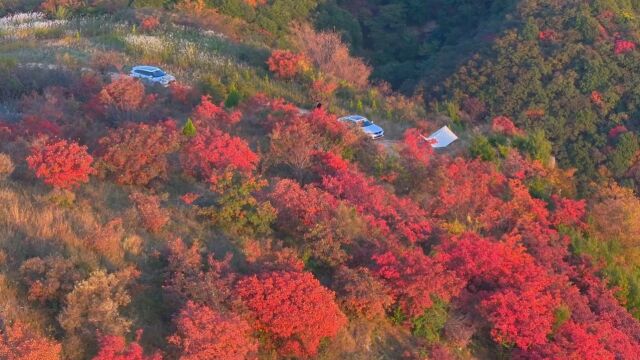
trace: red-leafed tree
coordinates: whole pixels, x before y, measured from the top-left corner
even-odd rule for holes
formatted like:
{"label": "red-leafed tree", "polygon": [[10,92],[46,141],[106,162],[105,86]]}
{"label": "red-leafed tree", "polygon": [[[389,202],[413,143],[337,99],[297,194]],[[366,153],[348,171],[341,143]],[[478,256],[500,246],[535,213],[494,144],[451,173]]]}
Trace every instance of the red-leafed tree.
{"label": "red-leafed tree", "polygon": [[460,291],[462,284],[453,274],[437,261],[425,255],[422,249],[418,248],[407,251],[398,257],[390,252],[374,256],[373,259],[376,265],[375,274],[383,280],[391,290],[392,294],[404,313],[412,317],[421,315],[425,309],[430,308],[433,304],[433,298],[437,297],[447,302]]}
{"label": "red-leafed tree", "polygon": [[267,158],[267,162],[273,165],[285,165],[291,168],[294,177],[302,181],[304,176],[311,166],[313,155],[319,151],[332,151],[339,153],[354,144],[357,140],[357,136],[352,132],[333,115],[328,113],[321,109],[316,109],[308,114],[302,115],[297,112],[292,112],[285,109],[273,112],[269,115],[274,114],[274,118],[266,117],[270,122],[274,122],[272,131],[270,135],[270,148]]}
{"label": "red-leafed tree", "polygon": [[305,70],[308,66],[308,63],[303,54],[297,54],[291,51],[285,50],[274,50],[267,62],[270,71],[274,73],[279,77],[287,79],[295,77],[299,73]]}
{"label": "red-leafed tree", "polygon": [[26,159],[29,166],[35,173],[37,177],[42,179],[47,184],[59,189],[70,189],[89,181],[89,175],[94,173],[94,169],[91,166],[93,159],[87,152],[87,147],[65,140],[55,140],[42,145],[37,145],[31,148],[31,155]]}
{"label": "red-leafed tree", "polygon": [[500,218],[503,202],[501,197],[506,185],[506,178],[498,172],[494,165],[476,160],[468,161],[459,158],[444,167],[445,175],[442,180],[437,200],[433,204],[432,213],[437,216],[452,221],[457,221],[472,229],[488,229],[493,225],[493,221]]}
{"label": "red-leafed tree", "polygon": [[405,131],[403,139],[402,155],[411,160],[411,163],[417,163],[423,166],[428,165],[433,152],[432,141],[428,140],[421,134],[419,129],[412,128]]}
{"label": "red-leafed tree", "polygon": [[466,286],[465,306],[474,309],[491,325],[491,335],[496,342],[507,345],[515,345],[523,350],[532,346],[544,344],[553,327],[555,310],[559,307],[558,279],[548,273],[547,269],[536,264],[534,258],[525,252],[524,247],[511,241],[503,242],[494,242],[469,233],[460,237],[449,240],[441,248],[440,256],[447,269],[453,270]]}
{"label": "red-leafed tree", "polygon": [[616,359],[616,354],[607,350],[604,343],[604,334],[596,332],[598,327],[580,324],[570,321],[560,327],[553,337],[553,341],[546,344],[533,347],[527,352],[517,352],[524,357],[536,359],[585,359],[612,360]]}
{"label": "red-leafed tree", "polygon": [[19,322],[10,325],[5,323],[4,327],[0,332],[0,358],[7,360],[57,360],[61,359],[61,344],[43,337],[36,335]]}
{"label": "red-leafed tree", "polygon": [[102,113],[103,115],[107,115],[118,121],[127,120],[133,120],[135,113],[147,108],[155,102],[156,96],[152,94],[147,95],[143,84],[137,79],[127,76],[120,76],[115,80],[103,87],[94,100],[94,112]]}
{"label": "red-leafed tree", "polygon": [[387,191],[384,187],[377,185],[373,179],[363,174],[343,159],[332,153],[322,153],[317,156],[319,174],[323,177],[319,186],[339,199],[344,200],[351,204],[376,228],[390,239],[397,236],[412,243],[425,240],[431,231],[427,213],[410,199],[398,197]]}
{"label": "red-leafed tree", "polygon": [[540,31],[538,36],[539,40],[544,41],[552,41],[556,40],[557,36],[557,34],[554,30],[550,29],[548,29],[546,30]]}
{"label": "red-leafed tree", "polygon": [[23,136],[33,138],[44,135],[45,136],[57,137],[62,134],[62,130],[60,126],[55,122],[46,119],[40,116],[36,115],[28,115],[23,117],[22,121],[20,123],[19,130]]}
{"label": "red-leafed tree", "polygon": [[253,152],[245,141],[237,137],[233,137],[228,134],[218,130],[203,129],[186,144],[181,157],[182,165],[186,172],[192,175],[209,181],[214,184],[229,171],[236,171],[248,176],[255,168],[259,160],[258,155]]}
{"label": "red-leafed tree", "polygon": [[341,266],[336,273],[335,277],[335,281],[338,300],[346,311],[370,320],[380,317],[384,317],[385,311],[394,301],[390,290],[373,272],[366,268],[362,268],[351,269],[345,266]]}
{"label": "red-leafed tree", "polygon": [[314,133],[310,124],[305,121],[299,121],[290,125],[286,125],[281,123],[276,124],[270,135],[270,146],[269,151],[266,157],[266,163],[273,165],[285,165],[289,167],[294,177],[302,181],[307,170],[309,170],[312,164],[312,156],[317,151],[320,146],[320,138]]}
{"label": "red-leafed tree", "polygon": [[290,124],[298,120],[300,116],[300,111],[296,106],[280,98],[274,99],[255,97],[254,101],[262,105],[261,108],[268,113],[264,121],[262,123],[264,127],[271,129],[277,124],[280,123]]}
{"label": "red-leafed tree", "polygon": [[316,260],[320,260],[331,266],[341,263],[348,259],[349,255],[346,250],[350,246],[360,237],[366,237],[368,228],[366,223],[353,209],[326,192],[310,184],[302,187],[294,181],[286,179],[278,182],[268,196],[270,202],[277,210],[277,229],[293,238],[302,240],[294,243],[302,247],[301,251],[310,255]]}
{"label": "red-leafed tree", "polygon": [[229,313],[224,313],[205,306],[189,301],[174,320],[177,332],[168,338],[168,342],[175,347],[181,360],[206,360],[211,359],[242,360],[254,357],[258,347],[258,341],[251,336],[252,329],[249,324],[239,316]]}
{"label": "red-leafed tree", "polygon": [[242,114],[237,111],[231,113],[227,112],[224,108],[213,103],[211,97],[207,96],[202,96],[200,102],[193,111],[191,116],[197,127],[208,127],[216,129],[221,128],[227,128],[238,123],[241,120]]}
{"label": "red-leafed tree", "polygon": [[169,86],[169,90],[172,100],[180,104],[185,105],[189,104],[192,100],[193,95],[194,91],[192,87],[188,85],[176,82],[172,82]]}
{"label": "red-leafed tree", "polygon": [[156,195],[148,195],[138,192],[134,192],[129,197],[134,204],[140,216],[143,227],[151,233],[157,233],[166,225],[170,218],[167,210],[160,207],[160,198]]}
{"label": "red-leafed tree", "polygon": [[140,21],[140,29],[144,31],[151,31],[156,29],[160,24],[160,22],[158,18],[153,16],[149,16],[144,18]]}
{"label": "red-leafed tree", "polygon": [[331,195],[314,186],[309,186],[301,187],[296,181],[285,179],[279,181],[274,187],[269,196],[270,203],[278,210],[278,219],[277,224],[279,228],[290,234],[299,234],[319,223],[329,220],[334,214],[334,210],[338,207],[339,201]]}
{"label": "red-leafed tree", "polygon": [[555,226],[564,225],[583,225],[582,221],[585,214],[585,210],[586,204],[585,200],[574,200],[561,197],[557,195],[553,195],[552,198],[554,209],[552,216],[552,221]]}
{"label": "red-leafed tree", "polygon": [[335,303],[335,294],[322,286],[312,274],[305,272],[274,271],[248,277],[239,281],[236,287],[237,294],[254,314],[258,322],[258,329],[265,331],[273,340],[278,351],[282,356],[309,357],[316,354],[321,341],[325,338],[333,338],[346,323],[346,318]]}
{"label": "red-leafed tree", "polygon": [[593,103],[598,106],[602,107],[604,104],[604,102],[603,97],[601,93],[595,90],[593,91],[592,92],[590,98],[592,102]]}
{"label": "red-leafed tree", "polygon": [[611,139],[616,139],[620,135],[627,132],[629,130],[623,125],[618,125],[614,127],[609,131],[608,136]]}
{"label": "red-leafed tree", "polygon": [[631,52],[636,49],[636,44],[633,42],[628,40],[618,39],[615,43],[614,48],[614,52],[617,56],[618,55],[626,53]]}
{"label": "red-leafed tree", "polygon": [[99,337],[99,349],[97,354],[92,360],[162,360],[162,356],[158,353],[148,356],[144,354],[144,349],[138,344],[141,333],[139,330],[136,341],[127,344],[126,339],[121,336],[107,335]]}
{"label": "red-leafed tree", "polygon": [[178,150],[179,141],[179,134],[176,129],[175,121],[168,120],[162,123],[154,124],[129,124],[111,131],[106,136],[99,140],[101,159],[105,168],[113,174],[117,183],[122,184],[145,185],[155,178],[163,179],[167,178],[168,166],[167,155]]}
{"label": "red-leafed tree", "polygon": [[333,81],[325,79],[317,79],[312,83],[311,88],[312,95],[315,101],[324,102],[329,100],[338,87],[337,83]]}
{"label": "red-leafed tree", "polygon": [[505,116],[499,116],[492,119],[492,131],[495,133],[504,135],[508,136],[512,136],[521,134],[523,132],[517,128],[511,119]]}

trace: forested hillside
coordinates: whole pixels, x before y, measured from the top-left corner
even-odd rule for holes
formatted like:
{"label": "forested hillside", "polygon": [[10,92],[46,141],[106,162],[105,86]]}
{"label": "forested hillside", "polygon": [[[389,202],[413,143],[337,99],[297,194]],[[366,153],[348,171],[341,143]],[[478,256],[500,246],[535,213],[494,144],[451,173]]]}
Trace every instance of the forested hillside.
{"label": "forested hillside", "polygon": [[[532,1],[96,0],[7,0],[0,3],[0,359],[188,360],[293,359],[636,359],[640,353],[640,279],[638,245],[640,237],[640,200],[637,196],[636,75],[637,12],[628,2]],[[352,112],[365,115],[385,129],[385,139],[375,139],[337,119]],[[156,65],[177,79],[165,85],[128,76],[133,65]],[[424,137],[447,124],[460,138],[447,148],[437,149]]]}

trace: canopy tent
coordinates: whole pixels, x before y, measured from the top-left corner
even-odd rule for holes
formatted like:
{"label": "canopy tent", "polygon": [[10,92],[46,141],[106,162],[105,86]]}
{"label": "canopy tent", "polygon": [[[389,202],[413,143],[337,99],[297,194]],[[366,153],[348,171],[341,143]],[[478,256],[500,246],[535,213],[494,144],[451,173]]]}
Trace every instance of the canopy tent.
{"label": "canopy tent", "polygon": [[444,126],[432,134],[428,137],[425,137],[425,140],[432,142],[432,148],[444,148],[448,146],[459,138],[447,127],[449,126]]}

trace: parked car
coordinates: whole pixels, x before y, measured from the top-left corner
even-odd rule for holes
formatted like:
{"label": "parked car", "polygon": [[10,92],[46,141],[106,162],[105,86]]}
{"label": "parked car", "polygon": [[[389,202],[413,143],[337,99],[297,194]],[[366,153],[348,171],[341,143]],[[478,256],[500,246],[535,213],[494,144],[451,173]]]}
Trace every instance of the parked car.
{"label": "parked car", "polygon": [[375,124],[365,117],[358,115],[349,115],[338,119],[339,121],[344,122],[352,126],[355,126],[359,128],[368,136],[373,139],[377,139],[384,136],[384,130],[379,126]]}
{"label": "parked car", "polygon": [[176,81],[175,77],[165,72],[161,69],[157,67],[151,66],[142,65],[140,66],[134,66],[130,72],[130,76],[136,78],[153,83],[161,84],[163,86],[167,87],[170,83]]}

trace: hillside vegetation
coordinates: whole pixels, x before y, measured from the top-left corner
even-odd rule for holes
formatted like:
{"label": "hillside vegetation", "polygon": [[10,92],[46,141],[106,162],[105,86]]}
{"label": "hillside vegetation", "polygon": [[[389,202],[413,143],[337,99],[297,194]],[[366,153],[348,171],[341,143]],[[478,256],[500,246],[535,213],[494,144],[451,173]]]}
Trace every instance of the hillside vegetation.
{"label": "hillside vegetation", "polygon": [[[457,359],[634,359],[640,351],[638,240],[640,236],[640,202],[635,193],[634,165],[638,146],[634,128],[635,9],[610,3],[526,1],[387,2],[297,1],[11,0],[0,3],[0,359]],[[145,83],[126,75],[132,65],[158,65],[178,79],[167,87]],[[385,129],[386,139],[375,141],[337,119],[348,113],[365,114]],[[447,149],[435,150],[423,136],[446,124],[461,138]],[[421,81],[425,91],[402,95]]]}

